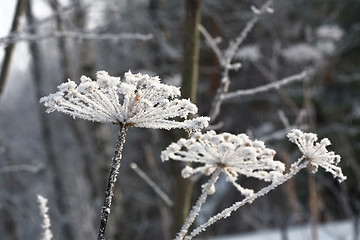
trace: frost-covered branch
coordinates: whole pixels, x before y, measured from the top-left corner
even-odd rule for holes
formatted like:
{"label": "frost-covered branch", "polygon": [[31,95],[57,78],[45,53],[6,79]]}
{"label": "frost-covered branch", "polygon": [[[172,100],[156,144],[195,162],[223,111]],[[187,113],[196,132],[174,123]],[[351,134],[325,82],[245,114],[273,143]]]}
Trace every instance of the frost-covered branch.
{"label": "frost-covered branch", "polygon": [[225,62],[224,57],[219,47],[217,42],[208,32],[202,25],[199,25],[198,28],[201,33],[205,38],[207,42],[208,46],[209,45],[216,55],[219,61],[221,66],[224,66]]}
{"label": "frost-covered branch", "polygon": [[204,231],[210,226],[221,219],[229,217],[232,213],[233,212],[237,210],[241,207],[249,203],[251,203],[256,199],[264,195],[265,195],[291,178],[295,175],[302,169],[306,168],[307,164],[308,166],[308,161],[306,161],[299,165],[294,165],[290,172],[286,174],[280,179],[277,181],[275,181],[271,184],[252,195],[246,197],[241,201],[235,203],[230,207],[225,209],[216,215],[212,217],[205,223],[201,225],[192,231],[188,236],[183,239],[187,240],[191,239],[200,233]]}
{"label": "frost-covered branch", "polygon": [[222,171],[220,167],[218,167],[212,174],[210,179],[202,187],[202,193],[193,207],[188,216],[184,224],[174,240],[181,240],[184,238],[188,231],[190,227],[199,213],[203,204],[204,204],[206,200],[208,195],[213,194],[215,190],[214,186],[218,179],[221,172]]}
{"label": "frost-covered branch", "polygon": [[230,44],[228,48],[222,53],[218,47],[215,39],[204,29],[200,30],[213,50],[217,56],[220,63],[223,69],[219,87],[217,91],[216,95],[213,101],[209,116],[210,116],[212,122],[216,119],[219,114],[224,95],[228,92],[230,81],[229,74],[230,70],[237,70],[241,67],[241,63],[232,63],[233,59],[237,52],[239,48],[255,25],[259,20],[261,15],[267,12],[272,12],[271,5],[273,1],[272,0],[268,0],[258,9],[252,6],[253,16],[247,23],[245,27],[240,34],[235,40],[234,42]]}
{"label": "frost-covered branch", "polygon": [[50,228],[51,226],[50,217],[49,219],[47,203],[48,201],[47,199],[40,195],[37,196],[40,210],[43,221],[42,227],[44,231],[43,234],[43,238],[42,236],[41,240],[51,240],[53,237],[53,235]]}
{"label": "frost-covered branch", "polygon": [[99,41],[100,40],[109,40],[113,41],[126,40],[138,40],[147,41],[153,38],[153,34],[129,33],[121,33],[117,34],[107,33],[94,33],[80,32],[64,31],[62,32],[53,32],[45,34],[25,34],[27,33],[18,34],[17,36],[5,39],[0,39],[0,45],[8,45],[16,42],[25,41],[36,41],[49,39],[54,38],[68,38],[83,39]]}
{"label": "frost-covered branch", "polygon": [[253,95],[259,93],[268,91],[272,89],[277,89],[284,85],[285,85],[298,81],[305,79],[307,75],[306,70],[302,72],[285,78],[281,80],[264,85],[255,88],[244,90],[239,90],[229,93],[223,95],[223,101],[228,100],[242,96],[251,95]]}

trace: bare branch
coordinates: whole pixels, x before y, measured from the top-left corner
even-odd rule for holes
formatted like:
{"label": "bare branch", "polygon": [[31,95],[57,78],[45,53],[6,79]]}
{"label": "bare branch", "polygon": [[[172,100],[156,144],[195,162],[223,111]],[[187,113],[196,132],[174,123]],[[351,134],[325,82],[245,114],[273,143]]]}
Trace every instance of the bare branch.
{"label": "bare branch", "polygon": [[34,165],[26,164],[17,164],[19,165],[14,165],[2,167],[0,169],[0,174],[10,173],[11,172],[26,171],[34,173],[36,173],[38,172],[44,167],[43,164]]}
{"label": "bare branch", "polygon": [[154,191],[169,207],[173,206],[173,202],[164,191],[162,191],[158,185],[152,180],[150,178],[147,174],[138,167],[136,163],[132,163],[131,166],[131,167],[139,177],[141,177]]}
{"label": "bare branch", "polygon": [[285,85],[289,84],[296,81],[304,80],[307,75],[306,70],[302,72],[285,78],[281,80],[264,85],[255,88],[244,90],[240,90],[233,92],[227,94],[223,96],[222,100],[224,101],[227,100],[242,96],[251,95],[253,95],[259,93],[268,91],[272,89],[277,89],[282,86]]}
{"label": "bare branch", "polygon": [[216,41],[201,24],[200,26],[199,24],[198,28],[201,33],[204,37],[206,39],[207,43],[214,52],[216,55],[222,67],[223,66],[224,66],[225,60],[221,51],[218,46]]}
{"label": "bare branch", "polygon": [[[228,92],[228,89],[230,84],[229,71],[233,69],[238,70],[241,65],[237,64],[233,65],[232,60],[240,46],[258,21],[260,16],[266,12],[267,12],[270,7],[272,0],[267,0],[262,6],[261,8],[256,11],[253,11],[253,16],[251,20],[247,23],[245,27],[237,38],[236,38],[234,43],[230,44],[230,46],[225,50],[224,54],[221,54],[223,59],[220,65],[224,68],[223,70],[222,77],[220,81],[220,85],[218,89],[215,97],[212,103],[212,106],[209,114],[212,122],[214,121],[219,114],[224,95]],[[219,53],[214,52],[218,55]]]}
{"label": "bare branch", "polygon": [[128,33],[121,33],[117,34],[105,33],[92,33],[78,32],[64,31],[62,32],[55,32],[44,34],[22,34],[12,38],[8,39],[0,39],[0,45],[8,45],[16,42],[23,41],[35,41],[44,40],[52,38],[74,38],[78,39],[99,40],[111,40],[115,41],[122,40],[140,40],[147,41],[153,38],[152,34]]}

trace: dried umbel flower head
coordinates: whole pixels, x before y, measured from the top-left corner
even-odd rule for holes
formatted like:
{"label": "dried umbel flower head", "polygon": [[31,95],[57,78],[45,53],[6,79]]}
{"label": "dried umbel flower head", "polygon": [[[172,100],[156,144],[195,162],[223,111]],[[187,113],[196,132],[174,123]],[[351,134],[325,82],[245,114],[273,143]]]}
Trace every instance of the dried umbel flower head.
{"label": "dried umbel flower head", "polygon": [[305,133],[297,129],[293,129],[287,136],[291,142],[295,143],[299,148],[303,155],[303,158],[309,161],[313,173],[317,172],[319,165],[326,170],[324,171],[330,172],[334,178],[337,178],[339,182],[346,180],[346,176],[344,176],[340,167],[336,166],[340,161],[340,156],[331,151],[330,152],[325,148],[332,143],[326,138],[322,139],[320,142],[316,142],[318,139],[316,134],[312,133]]}
{"label": "dried umbel flower head", "polygon": [[273,160],[276,151],[265,147],[262,141],[251,141],[248,136],[244,134],[235,135],[228,133],[217,134],[213,131],[209,131],[203,134],[198,132],[192,135],[190,139],[181,139],[176,143],[170,144],[167,149],[162,152],[161,157],[163,161],[170,159],[201,164],[201,166],[193,167],[188,166],[183,169],[182,174],[185,178],[197,173],[202,173],[206,175],[212,174],[215,170],[220,168],[222,172],[226,175],[228,181],[232,183],[243,195],[251,195],[253,191],[242,187],[235,182],[240,174],[248,177],[252,177],[267,181],[273,181],[283,176],[283,172],[285,168],[283,163]]}
{"label": "dried umbel flower head", "polygon": [[58,92],[42,98],[39,100],[48,108],[47,112],[59,111],[70,115],[74,117],[92,121],[107,123],[123,124],[129,126],[148,128],[162,129],[183,128],[193,130],[208,126],[209,117],[201,117],[190,120],[182,121],[172,120],[177,117],[186,118],[189,113],[193,114],[197,113],[197,107],[188,100],[184,99],[177,99],[180,95],[180,90],[176,87],[160,83],[159,77],[151,77],[148,75],[139,74],[125,73],[125,78],[122,82],[119,77],[113,77],[104,71],[99,71],[96,75],[97,80],[94,81],[85,76],[80,77],[81,82],[78,86],[71,80],[58,86]]}

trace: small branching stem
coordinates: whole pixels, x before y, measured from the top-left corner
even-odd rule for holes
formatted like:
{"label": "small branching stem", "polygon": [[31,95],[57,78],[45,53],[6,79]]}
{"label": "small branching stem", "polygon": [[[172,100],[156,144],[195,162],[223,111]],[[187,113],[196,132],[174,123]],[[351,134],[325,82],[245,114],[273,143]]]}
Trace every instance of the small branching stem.
{"label": "small branching stem", "polygon": [[245,198],[241,201],[235,203],[230,207],[225,209],[216,215],[212,217],[205,223],[201,225],[192,231],[189,235],[184,238],[186,240],[190,240],[195,236],[202,232],[203,231],[208,227],[216,222],[221,219],[229,217],[233,211],[235,211],[241,207],[248,203],[251,203],[256,199],[268,193],[288,180],[298,173],[300,170],[305,168],[309,163],[308,159],[307,161],[302,162],[303,158],[299,159],[295,164],[294,163],[290,170],[289,173],[285,174],[282,178],[274,182],[256,193]]}
{"label": "small branching stem", "polygon": [[218,179],[221,172],[221,168],[219,166],[212,175],[208,182],[204,185],[201,196],[199,198],[196,203],[193,207],[190,213],[181,229],[174,240],[180,240],[184,239],[185,236],[188,231],[188,230],[194,221],[196,217],[199,213],[203,204],[204,204],[207,198],[211,191],[211,189],[214,185]]}
{"label": "small branching stem", "polygon": [[120,166],[120,162],[122,157],[122,152],[125,141],[126,133],[128,129],[128,126],[122,124],[121,123],[120,128],[118,135],[117,141],[113,158],[112,159],[112,163],[106,191],[105,192],[105,198],[101,213],[100,228],[99,226],[98,240],[105,240],[105,233],[108,220],[108,217],[110,213],[110,209],[112,201],[112,197],[114,196],[114,188],[119,170]]}

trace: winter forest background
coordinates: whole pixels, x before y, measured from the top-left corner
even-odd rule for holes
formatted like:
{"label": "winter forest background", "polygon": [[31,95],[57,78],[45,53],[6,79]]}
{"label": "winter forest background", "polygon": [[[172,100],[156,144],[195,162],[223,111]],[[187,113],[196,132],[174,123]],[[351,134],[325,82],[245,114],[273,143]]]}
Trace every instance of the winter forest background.
{"label": "winter forest background", "polygon": [[[98,228],[100,212],[117,130],[116,126],[77,120],[60,113],[46,114],[43,106],[39,104],[40,97],[55,91],[57,86],[68,78],[77,81],[82,74],[93,78],[97,70],[104,70],[115,76],[121,76],[130,69],[134,73],[140,72],[159,76],[165,83],[180,86],[183,66],[184,20],[186,13],[185,2],[195,0],[133,0],[90,1],[82,0],[0,0],[0,61],[1,65],[0,104],[0,239],[41,239],[41,221],[37,200],[38,193],[48,198],[54,239],[94,239]],[[242,62],[242,68],[230,72],[230,91],[255,88],[307,70],[311,73],[307,79],[257,94],[240,96],[223,102],[219,116],[211,122],[218,132],[226,131],[236,134],[244,132],[277,150],[276,158],[289,165],[298,155],[291,143],[284,143],[287,128],[294,127],[315,132],[321,137],[327,136],[333,144],[330,149],[342,156],[341,166],[348,180],[341,184],[323,172],[310,176],[304,171],[278,189],[242,208],[230,217],[215,224],[202,237],[275,228],[284,230],[283,239],[289,226],[311,223],[313,230],[320,223],[346,219],[353,222],[354,239],[359,239],[360,183],[360,1],[275,0],[273,4],[274,13],[263,14],[234,57],[234,62]],[[109,224],[108,239],[171,239],[177,217],[173,217],[186,197],[178,194],[184,184],[179,171],[181,163],[161,163],[160,153],[170,142],[176,140],[177,132],[133,128],[129,130]],[[201,25],[218,43],[222,51],[237,37],[254,14],[250,6],[261,6],[265,1],[205,0],[198,3],[201,8]],[[208,115],[221,78],[223,69],[216,55],[207,42],[203,32],[200,36],[196,103],[202,116]],[[209,199],[199,218],[200,222],[234,202],[241,195],[222,181],[219,185],[217,195]],[[173,207],[167,205],[130,165],[135,162],[139,169],[147,174],[172,199]],[[192,184],[194,201],[199,191],[203,179],[199,178]],[[261,187],[260,182],[247,180],[242,184],[257,189]]]}

